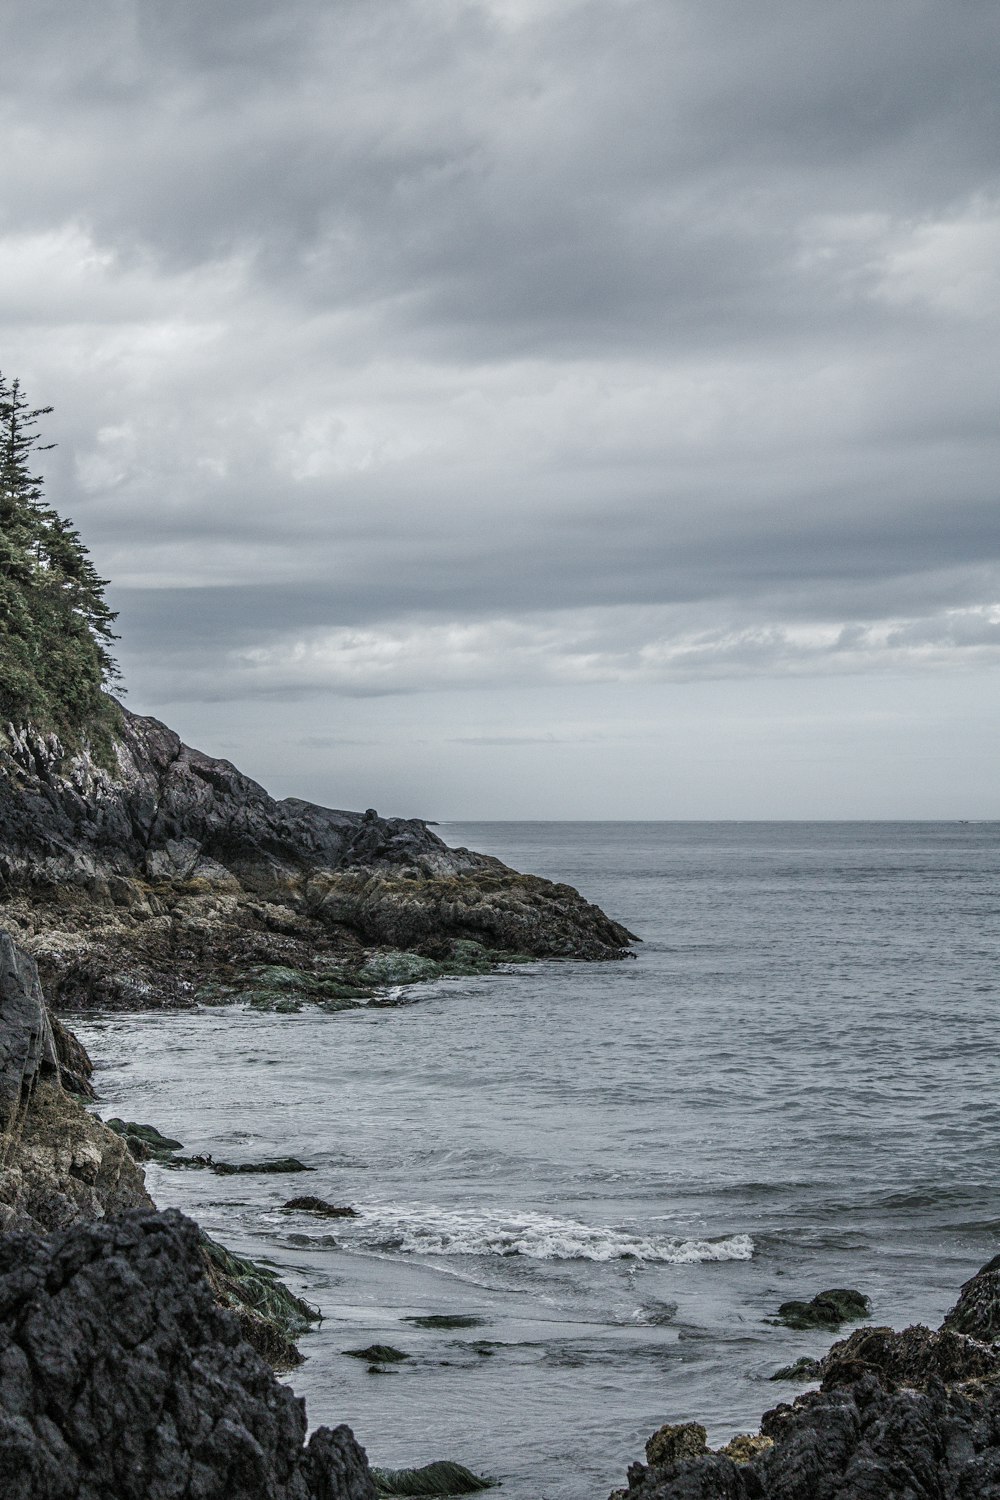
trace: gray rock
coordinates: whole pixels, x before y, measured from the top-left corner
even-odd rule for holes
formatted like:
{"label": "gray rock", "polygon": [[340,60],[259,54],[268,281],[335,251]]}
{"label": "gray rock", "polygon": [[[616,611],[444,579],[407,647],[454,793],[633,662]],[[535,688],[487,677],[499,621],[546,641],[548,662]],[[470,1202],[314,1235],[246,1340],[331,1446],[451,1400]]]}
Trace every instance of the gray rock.
{"label": "gray rock", "polygon": [[131,1009],[192,1002],[209,980],[223,999],[256,966],[294,970],[341,986],[379,966],[365,948],[403,949],[428,972],[478,944],[491,956],[621,958],[632,936],[569,887],[517,874],[492,857],[449,848],[424,822],[323,808],[297,799],[276,800],[230,764],[190,748],[160,722],[123,711],[114,767],[109,770],[86,752],[68,754],[56,738],[10,729],[0,753],[0,874],[7,920],[39,961],[49,1000],[63,1006]]}
{"label": "gray rock", "polygon": [[34,962],[16,946],[8,933],[0,931],[0,1131],[8,1131],[15,1127],[22,1117],[34,1087],[44,1068],[58,1077],[59,1067],[55,1041]]}
{"label": "gray rock", "polygon": [[[0,930],[0,1229],[52,1229],[150,1203],[142,1174],[121,1138],[85,1110],[78,1097],[91,1065],[82,1046],[62,1027],[53,1025],[43,997],[35,964],[13,941],[9,934]],[[64,1089],[60,1054],[72,1060],[77,1088],[73,1094]]]}
{"label": "gray rock", "polygon": [[0,1487],[5,1500],[245,1500],[375,1500],[368,1462],[347,1427],[317,1430],[307,1444],[304,1403],[276,1380],[268,1366],[242,1338],[235,1317],[217,1306],[205,1277],[197,1227],[175,1212],[138,1211],[111,1222],[76,1227],[47,1237],[13,1234],[0,1239]]}

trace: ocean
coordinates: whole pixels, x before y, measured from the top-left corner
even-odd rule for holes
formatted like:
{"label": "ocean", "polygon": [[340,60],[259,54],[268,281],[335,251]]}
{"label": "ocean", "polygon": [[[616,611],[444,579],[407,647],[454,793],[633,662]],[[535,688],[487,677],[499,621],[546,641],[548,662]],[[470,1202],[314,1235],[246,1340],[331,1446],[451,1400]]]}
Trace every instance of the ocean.
{"label": "ocean", "polygon": [[[1000,1234],[997,915],[1000,910],[1000,823],[536,823],[443,824],[441,836],[578,888],[642,938],[634,958],[611,964],[541,963],[409,988],[399,1008],[271,1016],[238,1009],[84,1018],[74,1026],[98,1064],[99,1113],[152,1123],[193,1151],[235,1160],[292,1153],[316,1169],[308,1177],[220,1176],[149,1166],[148,1184],[159,1205],[183,1208],[232,1249],[270,1261],[325,1317],[299,1344],[307,1362],[287,1378],[307,1400],[311,1424],[349,1422],[375,1463],[394,1468],[448,1457],[500,1480],[508,1500],[603,1500],[661,1422],[702,1420],[713,1443],[757,1427],[762,1412],[801,1388],[768,1381],[776,1367],[824,1350],[830,1339],[773,1324],[779,1302],[836,1286],[868,1294],[877,1324],[938,1323],[964,1280],[997,1251]],[[303,1191],[358,1208],[359,1218],[330,1222],[280,1209]],[[342,1351],[387,1342],[412,1356],[382,1375]],[[432,1315],[479,1320],[459,1328],[426,1327],[407,1320]]]}

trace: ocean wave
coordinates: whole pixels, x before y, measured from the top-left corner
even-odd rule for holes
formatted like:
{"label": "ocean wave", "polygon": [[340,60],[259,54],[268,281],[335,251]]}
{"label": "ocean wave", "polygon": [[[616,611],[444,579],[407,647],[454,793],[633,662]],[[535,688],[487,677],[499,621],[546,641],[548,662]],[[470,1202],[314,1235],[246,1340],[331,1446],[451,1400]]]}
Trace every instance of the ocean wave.
{"label": "ocean wave", "polygon": [[361,1209],[362,1220],[352,1241],[372,1249],[433,1256],[520,1256],[541,1260],[585,1260],[604,1262],[622,1259],[675,1264],[750,1260],[755,1250],[751,1237],[741,1233],[717,1240],[685,1239],[675,1236],[647,1236],[529,1211],[512,1215],[466,1210],[393,1205]]}

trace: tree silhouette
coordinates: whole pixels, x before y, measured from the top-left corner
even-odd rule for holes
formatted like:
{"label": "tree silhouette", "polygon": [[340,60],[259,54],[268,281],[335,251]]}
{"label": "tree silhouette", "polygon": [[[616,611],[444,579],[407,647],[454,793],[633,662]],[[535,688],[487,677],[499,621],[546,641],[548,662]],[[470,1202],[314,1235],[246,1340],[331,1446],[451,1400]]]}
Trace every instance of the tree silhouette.
{"label": "tree silhouette", "polygon": [[51,413],[51,407],[31,408],[17,379],[9,382],[0,373],[0,720],[18,727],[29,723],[39,730],[57,732],[74,747],[87,740],[106,748],[118,714],[104,690],[118,681],[118,667],[111,651],[116,616],[105,600],[106,580],[100,578],[76,529],[45,502],[42,478],[34,472],[37,456],[55,445],[41,442],[38,421]]}

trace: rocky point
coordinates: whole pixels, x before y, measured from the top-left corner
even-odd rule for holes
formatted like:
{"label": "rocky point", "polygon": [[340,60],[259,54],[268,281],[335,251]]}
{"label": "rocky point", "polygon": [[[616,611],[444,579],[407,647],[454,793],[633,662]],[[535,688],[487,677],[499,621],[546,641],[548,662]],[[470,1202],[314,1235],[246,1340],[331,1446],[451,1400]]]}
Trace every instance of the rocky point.
{"label": "rocky point", "polygon": [[500,959],[622,957],[634,937],[570,887],[513,871],[496,859],[446,845],[423,821],[327,809],[296,799],[275,800],[231,764],[188,747],[165,724],[122,710],[112,758],[103,765],[87,750],[69,753],[55,736],[9,727],[0,747],[0,919],[37,959],[50,1000],[58,1007],[145,1008],[264,994],[279,998],[282,986],[318,1003],[336,1006],[366,997],[381,984],[486,968]]}

